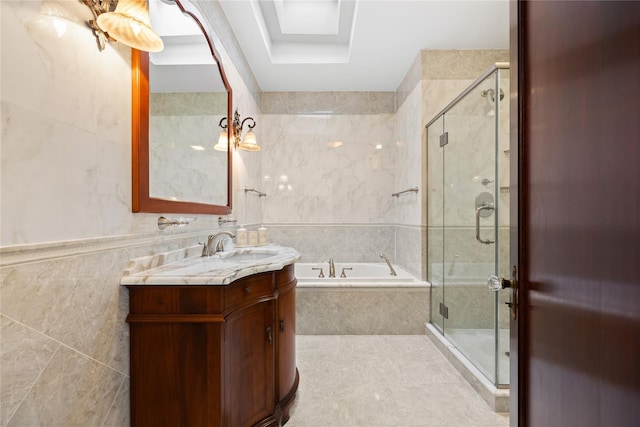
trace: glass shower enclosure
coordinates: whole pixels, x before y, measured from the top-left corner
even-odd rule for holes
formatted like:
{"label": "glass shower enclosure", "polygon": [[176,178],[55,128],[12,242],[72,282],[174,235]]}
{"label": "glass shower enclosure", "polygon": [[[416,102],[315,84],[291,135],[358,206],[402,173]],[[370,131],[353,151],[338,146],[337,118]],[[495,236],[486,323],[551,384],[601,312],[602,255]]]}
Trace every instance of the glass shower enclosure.
{"label": "glass shower enclosure", "polygon": [[486,284],[489,276],[509,277],[509,102],[509,63],[496,63],[427,124],[427,186],[428,190],[427,227],[427,275],[431,286],[431,322],[457,350],[496,386],[500,387],[509,385],[509,307],[505,304],[511,296],[507,290],[494,291]]}

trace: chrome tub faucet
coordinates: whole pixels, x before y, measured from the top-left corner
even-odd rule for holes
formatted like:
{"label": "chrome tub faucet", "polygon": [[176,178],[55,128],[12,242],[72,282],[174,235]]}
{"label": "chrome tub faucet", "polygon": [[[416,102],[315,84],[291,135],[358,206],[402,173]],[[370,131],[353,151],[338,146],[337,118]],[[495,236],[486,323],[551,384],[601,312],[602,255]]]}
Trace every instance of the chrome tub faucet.
{"label": "chrome tub faucet", "polygon": [[390,270],[390,275],[393,276],[397,276],[397,274],[392,265],[387,257],[384,253],[381,253],[380,256],[382,258],[385,260]]}
{"label": "chrome tub faucet", "polygon": [[335,266],[333,258],[330,258],[328,262],[329,264],[329,278],[335,278]]}

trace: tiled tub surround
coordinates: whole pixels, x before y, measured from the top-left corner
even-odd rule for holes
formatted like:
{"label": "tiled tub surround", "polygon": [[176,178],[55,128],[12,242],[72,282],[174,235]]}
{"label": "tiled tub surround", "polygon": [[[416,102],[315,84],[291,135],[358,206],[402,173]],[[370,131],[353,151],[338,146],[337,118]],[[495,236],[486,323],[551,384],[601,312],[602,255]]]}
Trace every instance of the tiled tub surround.
{"label": "tiled tub surround", "polygon": [[425,231],[424,227],[378,224],[268,224],[269,237],[272,242],[285,246],[295,247],[301,254],[303,262],[324,262],[332,258],[339,262],[380,262],[380,253],[385,253],[393,263],[401,266],[417,278],[423,280],[423,260],[426,256],[421,249],[424,243]]}
{"label": "tiled tub surround", "polygon": [[395,237],[393,227],[394,201],[391,195],[394,191],[395,147],[394,133],[395,121],[393,93],[305,93],[301,95],[285,93],[268,93],[263,95],[263,190],[269,195],[264,200],[264,223],[268,225],[273,241],[297,248],[306,262],[322,262],[332,257],[338,261],[353,262],[373,261],[382,251],[395,258]]}
{"label": "tiled tub surround", "polygon": [[[420,121],[415,121],[414,143],[400,142],[396,130],[398,125],[393,103],[393,93],[304,93],[304,98],[297,94],[269,93],[263,95],[263,137],[264,143],[262,188],[268,195],[263,202],[264,218],[274,242],[295,247],[300,251],[304,262],[321,262],[332,258],[346,262],[378,262],[381,251],[419,278],[423,278],[421,237],[420,214],[422,196],[411,192],[400,199],[391,196],[407,181],[413,186],[420,185],[420,167],[412,167],[410,176],[398,181],[399,169],[406,176],[406,168],[398,166],[396,160],[400,145],[419,147]],[[420,155],[405,155],[413,162]],[[396,220],[402,217],[401,226]]]}
{"label": "tiled tub surround", "polygon": [[[297,315],[297,334],[302,335],[407,335],[424,333],[424,325],[429,317],[429,284],[418,280],[400,267],[394,266],[398,276],[390,276],[389,268],[383,263],[335,263],[336,278],[328,278],[328,264],[300,263],[295,265],[298,288],[296,309]],[[314,267],[324,267],[325,278],[318,278],[318,272],[310,269]],[[339,278],[343,267],[354,269],[345,271],[347,278]]]}
{"label": "tiled tub surround", "polygon": [[395,244],[394,227],[382,224],[300,224],[292,225],[280,224],[274,225],[272,224],[268,226],[270,240],[280,245],[294,247],[302,254],[301,262],[324,262],[332,258],[337,262],[380,262],[380,253],[386,254],[395,263]]}
{"label": "tiled tub surround", "polygon": [[269,195],[264,201],[264,223],[377,224],[393,224],[394,204],[391,195],[394,191],[395,146],[393,137],[395,121],[394,114],[384,114],[359,115],[308,114],[263,115],[262,135],[263,141],[262,190]]}

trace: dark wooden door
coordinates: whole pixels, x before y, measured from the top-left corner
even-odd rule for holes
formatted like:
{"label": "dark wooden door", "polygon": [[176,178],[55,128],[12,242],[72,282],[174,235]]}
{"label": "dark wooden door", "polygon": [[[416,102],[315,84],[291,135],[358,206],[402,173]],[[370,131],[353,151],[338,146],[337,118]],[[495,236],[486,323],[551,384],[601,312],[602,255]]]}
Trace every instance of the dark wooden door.
{"label": "dark wooden door", "polygon": [[518,329],[521,333],[518,351],[519,365],[518,379],[519,406],[512,417],[512,425],[536,427],[567,426],[640,426],[640,2],[570,1],[532,1],[518,3],[519,51],[517,60],[520,131],[520,233],[519,272],[521,285]]}

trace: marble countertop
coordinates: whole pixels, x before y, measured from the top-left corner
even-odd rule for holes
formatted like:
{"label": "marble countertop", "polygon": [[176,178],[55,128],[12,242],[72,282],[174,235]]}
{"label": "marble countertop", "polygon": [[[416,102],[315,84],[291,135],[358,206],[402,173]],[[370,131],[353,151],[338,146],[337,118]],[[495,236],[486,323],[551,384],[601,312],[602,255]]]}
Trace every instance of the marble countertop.
{"label": "marble countertop", "polygon": [[301,255],[292,248],[274,245],[245,247],[219,253],[210,257],[201,257],[202,247],[196,246],[184,249],[131,260],[119,284],[128,286],[142,285],[226,285],[238,279],[258,273],[279,270],[299,260]]}

